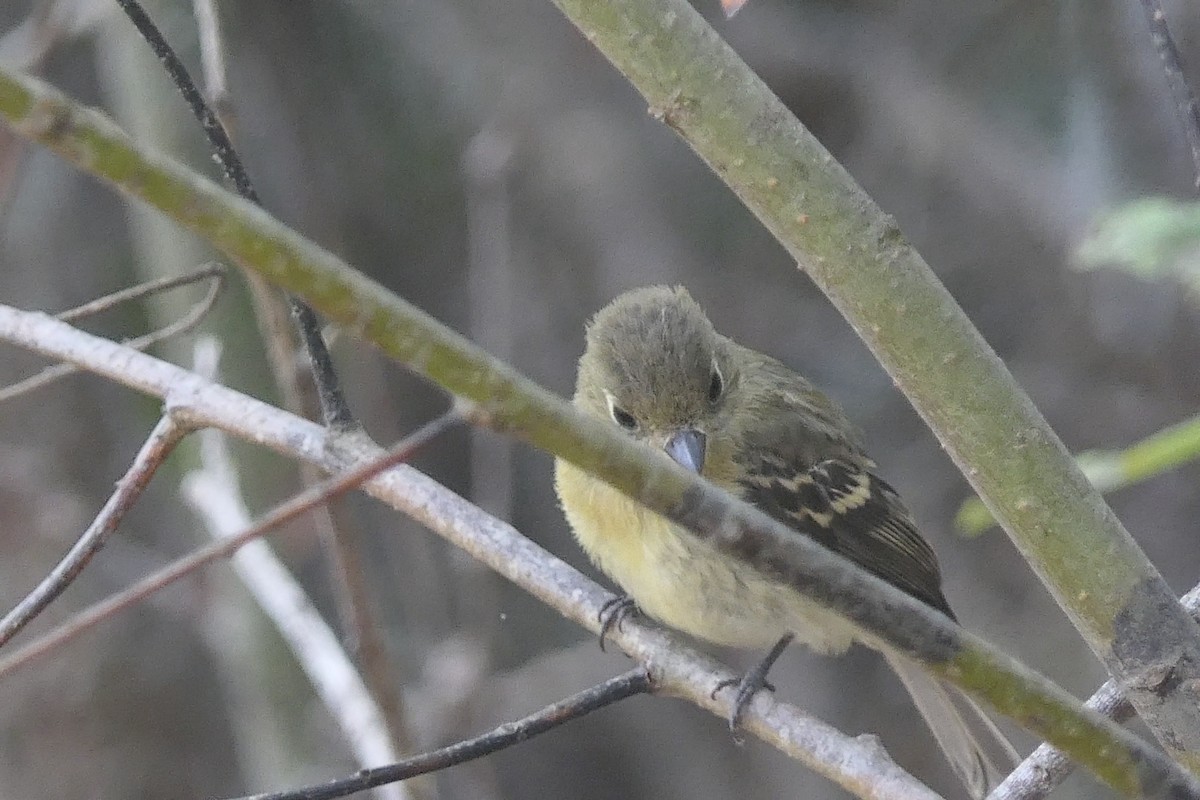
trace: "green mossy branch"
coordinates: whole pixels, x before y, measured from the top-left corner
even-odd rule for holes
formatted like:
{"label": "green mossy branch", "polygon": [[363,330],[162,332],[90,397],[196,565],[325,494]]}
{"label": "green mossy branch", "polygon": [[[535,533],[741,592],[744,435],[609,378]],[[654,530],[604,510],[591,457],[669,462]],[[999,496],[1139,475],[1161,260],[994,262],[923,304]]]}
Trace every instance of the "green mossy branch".
{"label": "green mossy branch", "polygon": [[[1080,453],[1076,459],[1081,469],[1098,491],[1106,493],[1135,484],[1200,458],[1200,415],[1162,430],[1123,450],[1093,450]],[[984,503],[977,498],[970,498],[962,504],[955,517],[955,524],[965,535],[978,535],[996,523]]]}
{"label": "green mossy branch", "polygon": [[[1100,217],[1090,233],[1076,249],[1073,265],[1082,270],[1117,269],[1147,280],[1175,279],[1191,290],[1193,299],[1200,299],[1200,204],[1160,198],[1146,198],[1129,203]],[[1200,415],[1167,428],[1123,450],[1095,450],[1082,453],[1076,459],[1079,467],[1098,491],[1105,493],[1132,485],[1200,458]],[[963,503],[955,517],[955,526],[965,535],[977,535],[997,523],[981,499],[971,498]]]}
{"label": "green mossy branch", "polygon": [[861,628],[867,636],[908,654],[1065,750],[1115,788],[1131,796],[1200,798],[1200,785],[1159,753],[1125,730],[1084,709],[1065,692],[919,602],[804,537],[797,537],[772,519],[643,448],[608,425],[578,415],[570,405],[525,378],[255,207],[165,158],[143,153],[105,116],[79,107],[42,83],[0,71],[0,114],[16,132],[43,144],[124,192],[153,206],[205,238],[237,262],[310,301],[318,310],[472,404],[488,423],[574,462],[712,541],[829,604]]}

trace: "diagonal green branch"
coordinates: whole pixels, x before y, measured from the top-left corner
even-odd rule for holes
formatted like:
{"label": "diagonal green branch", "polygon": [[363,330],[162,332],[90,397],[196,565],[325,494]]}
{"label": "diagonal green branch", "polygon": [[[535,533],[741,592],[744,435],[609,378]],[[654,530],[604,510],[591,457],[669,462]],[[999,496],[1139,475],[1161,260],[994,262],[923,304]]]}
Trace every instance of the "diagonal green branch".
{"label": "diagonal green branch", "polygon": [[[1098,491],[1105,494],[1140,482],[1193,461],[1200,459],[1200,414],[1187,420],[1170,426],[1122,450],[1091,450],[1080,453],[1076,458],[1078,465]],[[985,505],[977,498],[970,498],[961,505],[955,517],[955,525],[966,535],[978,534],[995,524],[995,520]]]}
{"label": "diagonal green branch", "polygon": [[743,200],[842,312],[918,411],[1166,749],[1192,770],[1200,773],[1200,628],[1188,617],[1148,559],[1075,464],[1065,447],[928,266],[903,238],[894,220],[883,213],[810,133],[685,0],[554,0],[557,6],[645,97],[652,112],[675,130]]}
{"label": "diagonal green branch", "polygon": [[938,613],[810,540],[796,536],[771,518],[631,441],[611,426],[580,416],[571,406],[525,378],[266,214],[168,159],[143,153],[104,115],[78,107],[44,84],[0,70],[0,114],[17,133],[38,141],[131,196],[141,199],[204,237],[236,261],[297,294],[391,356],[474,404],[489,424],[572,461],[776,579],[822,601],[860,627],[865,636],[905,653],[1055,744],[1125,795],[1200,798],[1200,784],[1138,738],[1089,711],[1052,683],[957,626]]}

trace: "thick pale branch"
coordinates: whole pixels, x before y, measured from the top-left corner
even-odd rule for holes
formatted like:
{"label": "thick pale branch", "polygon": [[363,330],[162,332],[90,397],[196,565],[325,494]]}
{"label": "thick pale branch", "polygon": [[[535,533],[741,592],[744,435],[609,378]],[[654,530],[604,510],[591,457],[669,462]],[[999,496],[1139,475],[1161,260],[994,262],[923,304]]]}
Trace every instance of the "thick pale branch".
{"label": "thick pale branch", "polygon": [[[376,767],[396,761],[400,755],[392,743],[385,717],[340,641],[285,564],[264,540],[249,541],[232,556],[232,566],[263,612],[272,621],[341,731],[362,768]],[[185,475],[181,484],[182,493],[214,540],[221,541],[253,526],[253,520],[242,495],[239,476],[226,438],[216,429],[199,431],[201,466]],[[375,792],[376,800],[410,800],[413,796],[404,783]],[[198,343],[197,351],[212,351],[210,362],[215,367],[217,345],[210,341]]]}
{"label": "thick pale branch", "polygon": [[[318,425],[211,382],[178,367],[84,333],[43,315],[0,307],[0,338],[64,359],[150,395],[161,397],[176,415],[199,427],[213,427],[345,477],[349,466],[373,463],[383,452],[364,437],[334,434]],[[598,633],[600,610],[611,595],[562,561],[538,547],[506,523],[492,517],[414,469],[400,465],[361,487],[374,497],[425,524],[569,618]],[[895,765],[872,737],[849,737],[792,707],[761,696],[749,708],[743,722],[746,729],[862,798],[936,800],[938,796]],[[712,686],[732,676],[728,670],[679,643],[667,633],[631,620],[610,635],[627,653],[652,666],[657,692],[682,697],[724,718],[729,713],[726,696],[711,697]],[[17,653],[0,666],[0,676],[8,671]]]}

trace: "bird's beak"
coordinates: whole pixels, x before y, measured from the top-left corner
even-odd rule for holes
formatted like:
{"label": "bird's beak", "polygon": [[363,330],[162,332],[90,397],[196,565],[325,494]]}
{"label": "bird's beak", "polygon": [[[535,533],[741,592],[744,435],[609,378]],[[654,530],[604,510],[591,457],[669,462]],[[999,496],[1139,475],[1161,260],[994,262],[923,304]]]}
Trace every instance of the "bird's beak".
{"label": "bird's beak", "polygon": [[704,465],[706,449],[706,435],[695,429],[687,428],[675,432],[669,437],[664,446],[665,452],[676,462],[693,473],[700,474]]}

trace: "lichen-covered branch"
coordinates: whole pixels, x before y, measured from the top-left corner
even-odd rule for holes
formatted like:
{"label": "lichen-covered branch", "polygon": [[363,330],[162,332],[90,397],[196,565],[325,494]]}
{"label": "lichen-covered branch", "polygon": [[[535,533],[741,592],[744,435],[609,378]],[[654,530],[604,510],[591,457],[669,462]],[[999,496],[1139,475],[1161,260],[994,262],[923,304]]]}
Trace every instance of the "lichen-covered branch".
{"label": "lichen-covered branch", "polygon": [[[1091,450],[1080,453],[1076,459],[1081,469],[1098,491],[1106,493],[1135,484],[1167,471],[1177,468],[1200,458],[1200,414],[1187,420],[1170,426],[1122,450]],[[955,524],[964,534],[973,535],[980,533],[995,524],[995,520],[985,505],[977,498],[970,498],[962,504],[955,517]]]}

